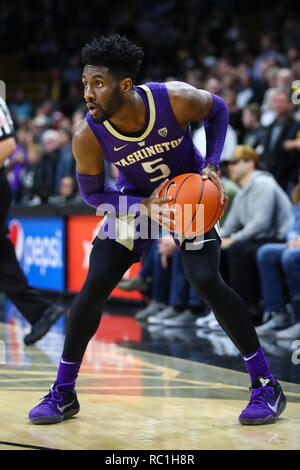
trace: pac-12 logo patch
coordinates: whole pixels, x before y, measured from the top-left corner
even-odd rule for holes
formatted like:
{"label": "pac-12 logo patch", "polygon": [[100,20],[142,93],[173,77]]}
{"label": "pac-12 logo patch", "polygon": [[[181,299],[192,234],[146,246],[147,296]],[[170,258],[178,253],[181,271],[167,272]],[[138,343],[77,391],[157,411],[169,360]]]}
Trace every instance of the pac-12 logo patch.
{"label": "pac-12 logo patch", "polygon": [[168,133],[168,131],[166,127],[162,128],[158,130],[158,134],[162,136],[162,137],[166,137]]}

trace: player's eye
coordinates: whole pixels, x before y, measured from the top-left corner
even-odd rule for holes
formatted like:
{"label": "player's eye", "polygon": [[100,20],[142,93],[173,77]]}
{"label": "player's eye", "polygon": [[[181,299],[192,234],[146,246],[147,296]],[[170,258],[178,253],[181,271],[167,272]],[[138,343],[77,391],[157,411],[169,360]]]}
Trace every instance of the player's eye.
{"label": "player's eye", "polygon": [[102,86],[102,82],[98,80],[97,82],[96,80],[96,87],[101,87]]}

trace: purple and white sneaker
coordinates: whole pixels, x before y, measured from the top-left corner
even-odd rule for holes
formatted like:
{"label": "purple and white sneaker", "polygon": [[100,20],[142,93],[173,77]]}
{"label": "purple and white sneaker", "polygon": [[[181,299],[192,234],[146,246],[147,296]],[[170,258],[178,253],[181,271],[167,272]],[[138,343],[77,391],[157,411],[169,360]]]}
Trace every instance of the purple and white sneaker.
{"label": "purple and white sneaker", "polygon": [[76,392],[65,388],[67,386],[72,384],[61,384],[53,383],[51,386],[48,394],[41,399],[43,401],[29,411],[29,418],[32,424],[54,424],[70,418],[79,412],[80,407],[77,398]]}
{"label": "purple and white sneaker", "polygon": [[239,422],[244,425],[251,425],[270,424],[275,422],[286,407],[286,398],[278,381],[274,384],[269,378],[263,377],[257,377],[250,388],[252,392],[250,400],[246,408],[244,409],[239,417]]}

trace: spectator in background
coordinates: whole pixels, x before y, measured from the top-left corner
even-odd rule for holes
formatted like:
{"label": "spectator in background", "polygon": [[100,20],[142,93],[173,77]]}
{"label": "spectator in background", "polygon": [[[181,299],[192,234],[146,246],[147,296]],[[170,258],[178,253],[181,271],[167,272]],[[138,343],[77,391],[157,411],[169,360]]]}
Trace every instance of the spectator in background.
{"label": "spectator in background", "polygon": [[72,135],[71,131],[67,128],[62,128],[57,131],[58,133],[58,139],[59,157],[57,163],[55,179],[55,193],[59,195],[60,186],[62,178],[69,175],[75,175],[75,162],[72,151]]}
{"label": "spectator in background", "polygon": [[234,199],[240,189],[238,185],[234,181],[228,177],[228,161],[231,160],[227,157],[226,159],[220,159],[220,167],[218,171],[218,174],[221,179],[223,186],[227,196],[228,200],[225,210],[223,214],[219,220],[220,228],[224,225],[226,219],[229,213]]}
{"label": "spectator in background", "polygon": [[[297,296],[300,297],[300,179],[298,184],[294,189],[292,193],[292,219],[286,236],[287,242],[280,244],[268,244],[261,246],[257,252],[257,263],[259,272],[264,303],[264,323],[256,329],[259,335],[264,335],[275,334],[278,339],[288,338],[295,339],[300,337],[300,310],[299,305],[296,301]],[[287,307],[288,302],[292,306],[294,317],[294,322]],[[286,293],[286,284],[288,289]]]}
{"label": "spectator in background", "polygon": [[14,97],[11,102],[10,104],[10,108],[12,113],[14,117],[17,121],[24,119],[28,119],[32,117],[33,112],[33,108],[32,103],[26,98],[25,91],[21,88],[16,90]]}
{"label": "spectator in background", "polygon": [[59,206],[67,204],[83,204],[82,199],[80,195],[77,190],[75,179],[73,175],[68,176],[64,176],[61,180],[59,186],[59,193],[54,196],[50,196],[48,199],[48,203],[54,205],[59,205]]}
{"label": "spectator in background", "polygon": [[181,261],[181,254],[174,242],[173,238],[166,237],[162,236],[159,240],[154,241],[145,259],[143,259],[143,265],[138,277],[132,279],[119,281],[118,287],[126,291],[136,289],[144,293],[148,291],[149,287],[149,279],[152,278],[151,301],[144,309],[137,312],[135,316],[139,321],[147,321],[151,324],[159,324],[167,326],[193,326],[197,317],[203,310],[203,303],[188,282],[184,273]]}
{"label": "spectator in background", "polygon": [[221,229],[222,247],[225,252],[228,265],[231,286],[240,294],[253,314],[259,313],[260,289],[259,277],[256,264],[256,251],[262,245],[269,242],[280,242],[284,240],[290,216],[290,200],[271,175],[255,169],[255,165],[259,160],[258,154],[250,147],[240,145],[236,147],[228,166],[229,176],[242,187],[234,199],[229,213]]}
{"label": "spectator in background", "polygon": [[275,121],[276,117],[276,113],[274,109],[273,102],[274,104],[274,98],[277,92],[277,89],[270,89],[270,91],[267,95],[266,99],[266,103],[262,105],[260,109],[261,111],[261,115],[260,122],[263,127],[267,127],[269,126]]}
{"label": "spectator in background", "polygon": [[9,156],[7,167],[6,165],[7,177],[11,188],[12,194],[12,202],[16,203],[20,202],[21,195],[22,181],[22,173],[27,163],[27,152],[25,148],[18,144],[17,145],[16,150]]}
{"label": "spectator in background", "polygon": [[160,324],[167,327],[185,327],[194,326],[197,318],[201,315],[206,308],[204,303],[198,296],[193,288],[188,281],[186,277],[183,269],[180,250],[176,246],[173,238],[167,237],[163,237],[159,240],[158,249],[160,256],[160,262],[162,267],[166,267],[169,262],[171,266],[168,306],[164,310],[153,316],[148,317],[149,323]]}
{"label": "spectator in background", "polygon": [[248,71],[243,71],[239,79],[239,83],[241,88],[238,92],[236,96],[236,104],[238,109],[242,109],[246,107],[248,104],[252,102],[255,95],[254,93],[253,84],[252,85],[253,80],[250,72]]}
{"label": "spectator in background", "polygon": [[289,66],[292,70],[294,64],[299,60],[299,50],[294,45],[290,47],[289,47],[286,54],[288,64],[288,68]]}
{"label": "spectator in background", "polygon": [[57,131],[49,129],[43,133],[42,138],[43,153],[40,161],[37,168],[36,174],[35,187],[36,185],[37,194],[40,198],[42,203],[47,203],[49,196],[55,194],[55,180],[57,168],[58,161],[60,156],[58,147],[59,141],[59,135]]}
{"label": "spectator in background", "polygon": [[262,78],[261,75],[261,64],[268,59],[275,59],[275,60],[279,58],[279,55],[274,46],[272,39],[269,35],[264,35],[261,37],[260,44],[260,48],[261,52],[260,53],[255,60],[253,68],[253,77],[258,80]]}
{"label": "spectator in background", "polygon": [[244,130],[242,121],[241,116],[242,118],[242,112],[240,108],[239,110],[236,104],[236,94],[231,90],[226,90],[222,95],[222,96],[226,103],[229,111],[229,124],[234,130],[237,136],[238,142],[239,144],[243,138],[243,134]]}
{"label": "spectator in background", "polygon": [[126,291],[139,290],[141,293],[150,295],[151,300],[146,307],[138,311],[135,315],[136,319],[140,321],[147,321],[149,317],[153,316],[165,309],[168,303],[170,286],[170,265],[161,266],[160,255],[158,248],[160,240],[158,239],[153,241],[149,249],[143,258],[142,268],[138,276],[134,278],[120,281],[118,287]]}
{"label": "spectator in background", "polygon": [[293,73],[291,69],[285,68],[281,68],[281,70],[278,66],[269,68],[266,73],[267,83],[267,88],[264,94],[263,100],[261,108],[264,115],[263,117],[264,123],[263,125],[271,125],[276,117],[276,112],[273,108],[272,100],[278,91],[285,91],[289,96],[291,90],[293,78]]}
{"label": "spectator in background", "polygon": [[211,93],[213,93],[217,95],[221,95],[222,91],[222,84],[220,80],[216,77],[212,76],[208,78],[205,85],[205,89]]}
{"label": "spectator in background", "polygon": [[[261,106],[261,111],[266,111],[271,108],[270,107],[270,94],[275,93],[273,92],[278,91],[278,76],[279,70],[280,70],[278,66],[273,66],[271,67],[266,67],[266,69],[264,72],[264,82],[266,86],[264,91],[263,98]],[[275,115],[274,118],[275,120]]]}
{"label": "spectator in background", "polygon": [[298,173],[299,173],[300,165],[300,128],[299,128],[294,139],[289,139],[285,141],[283,145],[284,149],[287,153],[288,154],[292,151],[297,162],[298,169]]}
{"label": "spectator in background", "polygon": [[62,111],[66,116],[70,116],[78,109],[78,105],[81,103],[82,99],[82,91],[80,87],[76,84],[71,84],[67,89],[65,94],[63,95],[61,103],[61,107]]}
{"label": "spectator in background", "polygon": [[[49,129],[43,133],[41,140],[43,145],[39,146],[33,146],[29,149],[28,154],[29,165],[25,172],[23,180],[24,189],[22,201],[30,204],[47,203],[49,196],[55,194],[55,181],[57,165],[60,156],[58,148],[59,135],[57,131]],[[39,152],[41,148],[43,152]]]}
{"label": "spectator in background", "polygon": [[284,146],[284,141],[295,139],[296,135],[300,128],[300,122],[295,120],[292,114],[292,110],[293,104],[289,96],[283,89],[276,92],[273,98],[273,107],[276,113],[276,120],[267,128],[264,149],[262,156],[262,162],[266,170],[273,174],[276,180],[285,191],[290,192],[293,187],[297,184],[297,179],[299,163],[299,153],[292,149],[287,151]]}
{"label": "spectator in background", "polygon": [[26,135],[26,133],[23,129],[19,129],[16,133],[16,148],[6,161],[6,166],[7,178],[9,182],[12,194],[12,202],[16,203],[20,202],[22,190],[22,175],[27,163]]}
{"label": "spectator in background", "polygon": [[242,144],[248,146],[252,147],[259,155],[262,154],[264,148],[265,134],[265,129],[261,126],[260,121],[260,106],[256,103],[252,103],[243,109],[242,116],[242,120],[244,128],[244,133],[242,141]]}
{"label": "spectator in background", "polygon": [[69,62],[62,76],[62,90],[64,93],[68,89],[70,85],[75,84],[79,84],[77,83],[81,81],[82,70],[80,60],[78,55],[76,54],[77,55],[73,55],[69,58]]}
{"label": "spectator in background", "polygon": [[35,140],[38,142],[41,142],[42,137],[44,133],[48,128],[49,121],[47,117],[44,115],[37,115],[30,123],[30,124],[29,128],[33,135]]}
{"label": "spectator in background", "polygon": [[290,92],[293,80],[293,73],[291,69],[287,68],[282,68],[278,70],[277,78],[277,82],[276,84],[278,89],[284,90],[287,94],[290,94]]}
{"label": "spectator in background", "polygon": [[32,144],[28,146],[27,155],[27,165],[24,170],[22,176],[21,202],[22,203],[27,205],[31,205],[40,204],[40,199],[37,193],[38,191],[36,185],[36,175],[39,164],[41,159],[42,153],[42,147],[38,144]]}
{"label": "spectator in background", "polygon": [[51,128],[55,129],[53,130],[58,130],[63,128],[66,129],[70,129],[71,127],[71,122],[62,112],[58,111],[54,111],[51,115]]}
{"label": "spectator in background", "polygon": [[110,162],[106,161],[104,162],[105,178],[105,184],[106,184],[113,189],[116,189],[116,185],[118,176],[118,168]]}
{"label": "spectator in background", "polygon": [[[224,161],[230,158],[232,154],[234,149],[238,143],[238,139],[237,134],[233,127],[229,123],[227,130],[223,149],[221,154],[220,161]],[[198,149],[203,157],[205,158],[206,154],[206,138],[205,129],[203,123],[201,123],[200,127],[194,131],[193,136],[193,140],[194,144]]]}

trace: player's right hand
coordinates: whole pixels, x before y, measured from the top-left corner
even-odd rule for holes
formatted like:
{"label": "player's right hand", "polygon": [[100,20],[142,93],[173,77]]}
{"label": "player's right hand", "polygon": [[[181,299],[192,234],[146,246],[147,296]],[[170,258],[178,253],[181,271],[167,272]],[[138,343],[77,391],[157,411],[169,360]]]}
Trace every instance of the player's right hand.
{"label": "player's right hand", "polygon": [[165,228],[169,230],[174,230],[175,226],[174,218],[173,218],[176,211],[174,208],[169,208],[165,203],[172,201],[172,196],[160,197],[160,193],[164,187],[169,182],[168,178],[157,187],[149,197],[142,200],[140,204],[140,213],[149,217],[153,220],[157,222]]}

